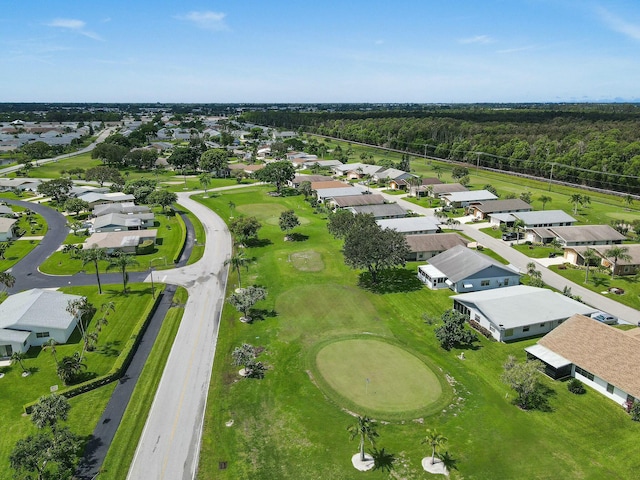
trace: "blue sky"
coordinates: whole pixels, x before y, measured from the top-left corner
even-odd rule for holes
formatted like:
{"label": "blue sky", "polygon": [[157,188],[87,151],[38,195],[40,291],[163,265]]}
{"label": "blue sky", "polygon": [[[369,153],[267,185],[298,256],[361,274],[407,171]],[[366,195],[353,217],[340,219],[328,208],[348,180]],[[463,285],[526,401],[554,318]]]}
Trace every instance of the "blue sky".
{"label": "blue sky", "polygon": [[0,16],[0,101],[57,102],[531,102],[640,100],[640,2],[636,0],[451,0],[413,0],[285,1],[273,0],[215,1],[111,0],[107,2],[44,0],[8,3]]}

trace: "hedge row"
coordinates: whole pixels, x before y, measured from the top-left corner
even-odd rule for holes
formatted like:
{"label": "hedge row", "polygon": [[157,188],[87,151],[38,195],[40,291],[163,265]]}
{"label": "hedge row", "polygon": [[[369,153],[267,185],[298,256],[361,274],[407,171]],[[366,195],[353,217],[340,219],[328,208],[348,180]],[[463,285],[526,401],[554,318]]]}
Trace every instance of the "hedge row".
{"label": "hedge row", "polygon": [[[126,343],[121,353],[115,361],[109,373],[104,375],[61,390],[55,393],[70,398],[82,394],[101,387],[119,379],[124,373],[130,364],[145,331],[159,304],[165,285],[160,284],[155,286],[159,287],[159,292],[146,314],[142,316],[134,332]],[[39,400],[35,400],[24,405],[24,409],[25,413],[30,414],[33,406],[37,404]]]}
{"label": "hedge row", "polygon": [[179,212],[176,212],[178,222],[180,226],[181,232],[181,247],[177,252],[173,259],[173,264],[178,263],[182,254],[186,246],[187,232],[186,226],[184,220]]}

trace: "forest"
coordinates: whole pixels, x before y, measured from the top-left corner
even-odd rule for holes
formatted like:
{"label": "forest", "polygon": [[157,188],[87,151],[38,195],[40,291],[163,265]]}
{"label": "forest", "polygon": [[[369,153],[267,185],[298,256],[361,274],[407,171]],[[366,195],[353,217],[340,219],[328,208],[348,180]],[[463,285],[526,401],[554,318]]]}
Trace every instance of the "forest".
{"label": "forest", "polygon": [[243,120],[254,123],[304,131],[382,147],[397,149],[410,153],[464,162],[477,166],[515,172],[632,194],[640,194],[640,107],[634,104],[579,104],[573,105],[542,104],[538,105],[515,105],[435,106],[402,110],[396,109],[306,112],[286,111],[252,111],[243,113]]}

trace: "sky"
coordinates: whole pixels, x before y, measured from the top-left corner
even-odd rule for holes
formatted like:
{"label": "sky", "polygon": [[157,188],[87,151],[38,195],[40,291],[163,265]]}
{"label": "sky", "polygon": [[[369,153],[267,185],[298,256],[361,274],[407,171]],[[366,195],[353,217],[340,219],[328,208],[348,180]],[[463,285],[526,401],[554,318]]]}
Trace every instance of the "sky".
{"label": "sky", "polygon": [[270,0],[220,1],[110,0],[105,2],[66,0],[31,0],[5,3],[0,14],[0,102],[88,102],[307,103],[360,102],[384,103],[570,102],[640,101],[640,2],[636,0],[339,0]]}

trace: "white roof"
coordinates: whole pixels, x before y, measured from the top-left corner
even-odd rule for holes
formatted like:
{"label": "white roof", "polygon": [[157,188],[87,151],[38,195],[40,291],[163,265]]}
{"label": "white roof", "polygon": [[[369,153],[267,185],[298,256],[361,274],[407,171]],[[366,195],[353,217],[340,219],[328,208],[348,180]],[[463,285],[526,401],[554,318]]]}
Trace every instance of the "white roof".
{"label": "white roof", "polygon": [[106,193],[88,192],[77,197],[89,203],[93,203],[97,201],[118,202],[134,201],[135,199],[134,195],[129,194],[125,194],[121,192]]}
{"label": "white roof", "polygon": [[431,265],[427,264],[426,265],[422,265],[418,267],[419,269],[420,270],[426,274],[431,278],[447,278],[446,274],[445,274],[435,267]]}
{"label": "white roof", "polygon": [[560,355],[545,347],[539,344],[536,344],[523,349],[527,352],[531,354],[545,363],[557,369],[571,364],[572,362],[568,360]]}
{"label": "white roof", "polygon": [[82,298],[81,296],[67,294],[57,291],[41,289],[32,289],[9,296],[0,306],[0,328],[7,328],[15,330],[28,330],[34,328],[45,328],[66,329],[74,320],[73,316],[65,310],[69,301]]}
{"label": "white roof", "polygon": [[318,198],[327,198],[343,196],[347,196],[361,194],[367,190],[363,188],[358,186],[354,186],[349,188],[334,188],[320,189],[316,190]]}
{"label": "white roof", "polygon": [[392,219],[385,219],[377,220],[377,224],[382,228],[389,228],[402,233],[407,232],[429,230],[438,230],[440,223],[435,217],[404,217],[406,218]]}
{"label": "white roof", "polygon": [[443,196],[451,202],[480,201],[483,200],[494,200],[499,198],[491,192],[487,190],[479,190],[475,191],[471,191],[455,192],[449,193]]}

